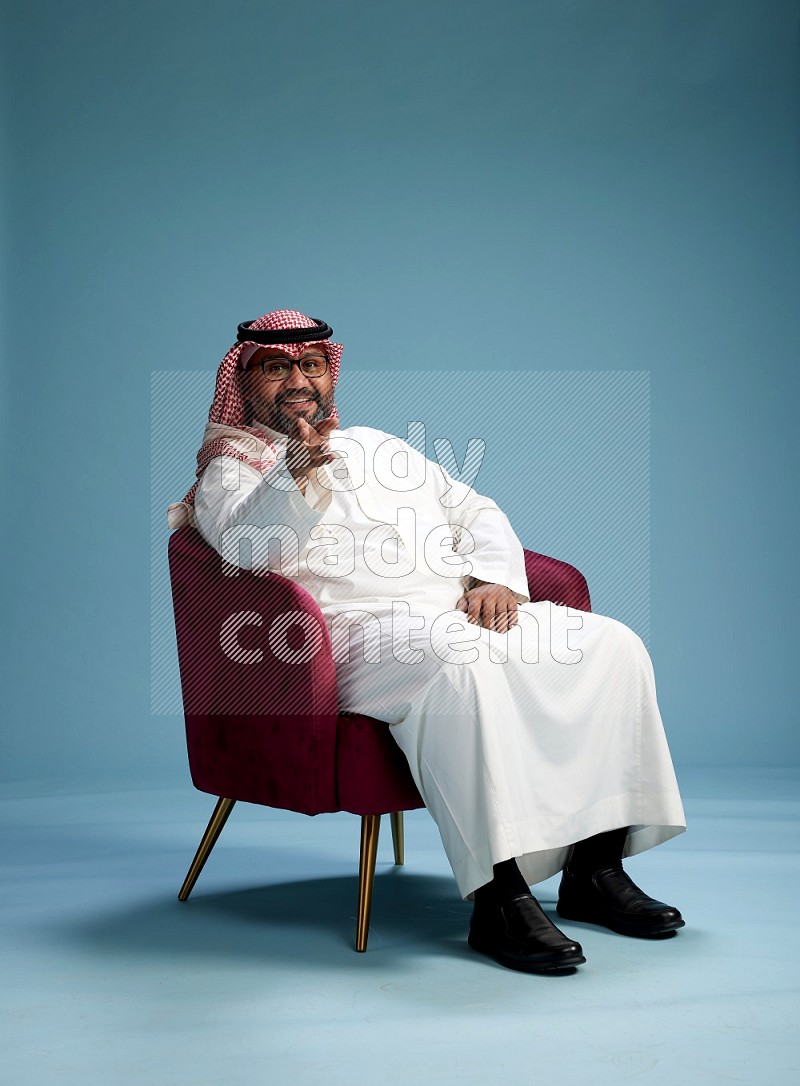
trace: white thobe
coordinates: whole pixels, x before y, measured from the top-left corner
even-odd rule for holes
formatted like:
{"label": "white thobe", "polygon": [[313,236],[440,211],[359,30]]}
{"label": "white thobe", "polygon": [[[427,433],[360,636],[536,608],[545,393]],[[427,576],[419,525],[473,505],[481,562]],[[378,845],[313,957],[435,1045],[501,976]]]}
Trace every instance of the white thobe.
{"label": "white thobe", "polygon": [[[353,427],[330,434],[329,445],[339,459],[312,474],[302,494],[282,460],[264,475],[245,463],[221,456],[209,462],[195,496],[195,521],[202,536],[235,566],[290,576],[317,600],[332,639],[340,709],[385,720],[437,825],[462,898],[493,878],[492,865],[513,857],[529,885],[545,879],[564,866],[574,842],[612,828],[629,826],[624,855],[637,854],[685,830],[684,813],[657,703],[652,664],[640,637],[618,620],[548,602],[530,603],[522,547],[503,511],[400,439],[373,428]],[[454,607],[472,578],[508,586],[518,601],[518,625],[505,635],[472,624]],[[264,435],[285,455],[286,437],[264,425]],[[269,536],[281,538],[281,547],[266,544]]]}

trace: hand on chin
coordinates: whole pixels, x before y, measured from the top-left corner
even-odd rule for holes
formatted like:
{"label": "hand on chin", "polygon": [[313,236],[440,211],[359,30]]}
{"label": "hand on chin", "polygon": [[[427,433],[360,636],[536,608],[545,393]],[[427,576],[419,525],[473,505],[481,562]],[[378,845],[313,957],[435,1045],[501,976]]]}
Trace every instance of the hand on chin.
{"label": "hand on chin", "polygon": [[313,426],[313,420],[318,410],[318,405],[313,400],[307,403],[299,404],[295,406],[283,405],[282,409],[282,413],[287,421],[290,434],[294,437],[299,437],[298,422],[301,418]]}

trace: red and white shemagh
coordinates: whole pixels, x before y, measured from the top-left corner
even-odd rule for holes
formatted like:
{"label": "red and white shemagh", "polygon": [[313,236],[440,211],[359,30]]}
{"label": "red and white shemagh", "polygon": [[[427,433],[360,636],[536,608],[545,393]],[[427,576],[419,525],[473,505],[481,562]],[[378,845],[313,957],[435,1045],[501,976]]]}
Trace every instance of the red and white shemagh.
{"label": "red and white shemagh", "polygon": [[[245,407],[241,378],[249,360],[263,345],[251,340],[233,345],[219,364],[214,397],[210,410],[202,444],[197,455],[196,481],[181,502],[171,504],[168,509],[168,524],[171,529],[194,523],[194,499],[201,476],[212,459],[218,456],[225,456],[244,461],[261,472],[267,472],[278,460],[277,450],[264,432],[246,424]],[[260,317],[249,326],[254,330],[270,331],[313,327],[314,320],[297,311],[284,309],[271,312]],[[323,347],[328,358],[334,390],[338,379],[343,344],[318,340],[291,344],[274,343],[270,345],[297,359],[310,347]]]}

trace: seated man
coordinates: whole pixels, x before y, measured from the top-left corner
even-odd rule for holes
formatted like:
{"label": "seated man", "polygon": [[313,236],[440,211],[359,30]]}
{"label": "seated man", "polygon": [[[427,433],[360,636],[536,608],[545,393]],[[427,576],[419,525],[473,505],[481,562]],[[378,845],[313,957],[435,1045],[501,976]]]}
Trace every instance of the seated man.
{"label": "seated man", "polygon": [[422,797],[437,825],[461,895],[474,902],[468,944],[511,968],[536,973],[569,970],[585,961],[581,946],[550,922],[528,887],[563,870],[556,913],[564,919],[588,922],[631,936],[658,936],[684,926],[680,911],[644,894],[622,869],[621,859],[662,843],[686,829],[683,810],[656,700],[652,664],[639,636],[617,620],[547,602],[530,603],[522,547],[501,509],[402,440],[369,427],[340,428],[333,397],[342,353],[327,325],[292,310],[278,310],[239,327],[238,339],[220,364],[213,403],[198,460],[198,480],[182,502],[170,506],[170,527],[195,524],[205,539],[235,566],[290,576],[316,598],[331,634],[341,709],[383,719],[403,752]]}

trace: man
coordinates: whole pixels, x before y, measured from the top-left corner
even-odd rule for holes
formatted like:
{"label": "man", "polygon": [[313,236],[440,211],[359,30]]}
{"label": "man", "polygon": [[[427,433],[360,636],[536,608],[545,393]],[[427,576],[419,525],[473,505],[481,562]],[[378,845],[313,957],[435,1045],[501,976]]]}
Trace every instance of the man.
{"label": "man", "polygon": [[342,352],[327,325],[293,310],[279,310],[239,326],[238,340],[222,361],[198,463],[198,481],[183,501],[170,507],[170,527],[191,523],[233,565],[290,575],[316,598],[331,634],[341,708],[384,720],[408,761],[413,777],[437,825],[462,898],[474,901],[468,944],[508,967],[534,973],[569,971],[585,961],[581,946],[550,922],[528,887],[562,870],[557,912],[563,918],[597,924],[626,935],[651,937],[673,932],[685,923],[677,909],[646,896],[622,869],[622,858],[651,848],[685,830],[684,815],[656,700],[652,665],[640,638],[614,619],[529,599],[522,546],[498,506],[430,461],[405,441],[369,427],[340,428],[333,398]]}

